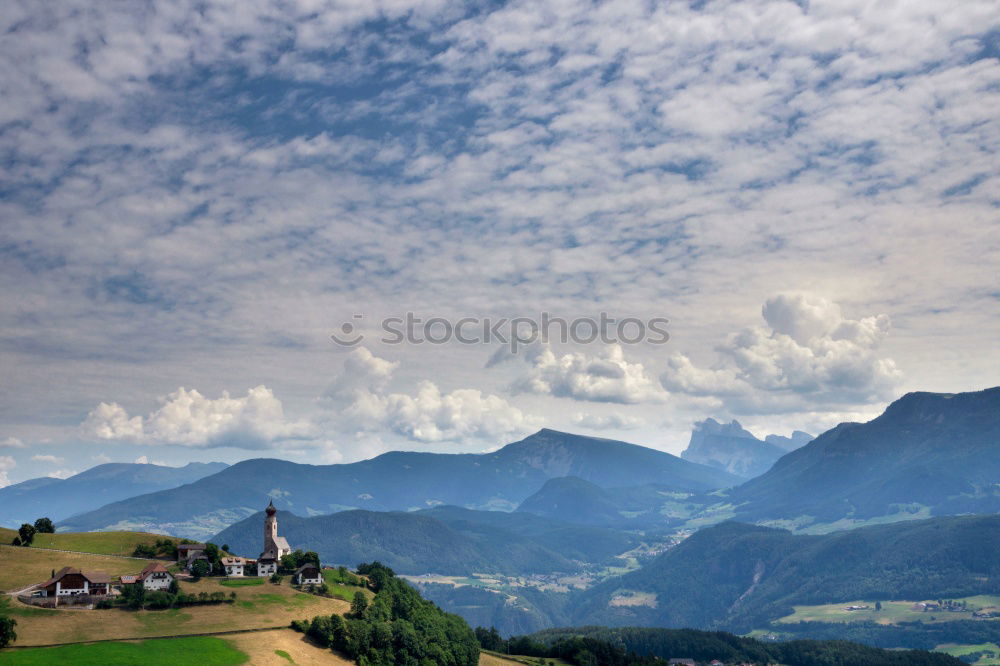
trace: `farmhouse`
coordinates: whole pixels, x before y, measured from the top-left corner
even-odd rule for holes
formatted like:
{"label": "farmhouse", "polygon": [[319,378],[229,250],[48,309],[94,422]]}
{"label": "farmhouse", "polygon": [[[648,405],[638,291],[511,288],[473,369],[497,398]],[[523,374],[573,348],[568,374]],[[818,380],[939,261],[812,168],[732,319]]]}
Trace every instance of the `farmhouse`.
{"label": "farmhouse", "polygon": [[193,561],[200,557],[204,558],[204,553],[206,546],[204,543],[195,543],[193,544],[178,544],[177,549],[178,563],[184,563],[184,568],[189,568]]}
{"label": "farmhouse", "polygon": [[72,567],[64,567],[50,579],[34,590],[33,596],[51,597],[81,595],[107,595],[112,581],[107,573],[100,571],[93,571],[85,572]]}
{"label": "farmhouse", "polygon": [[291,553],[291,549],[286,539],[278,535],[276,512],[273,502],[269,501],[269,505],[265,509],[266,515],[264,526],[264,537],[263,550],[258,560],[258,575],[264,576],[277,573],[281,557]]}
{"label": "farmhouse", "polygon": [[233,556],[235,557],[225,557],[220,560],[224,568],[225,575],[231,577],[241,577],[245,575],[245,568],[247,565],[252,563],[252,561],[245,558]]}
{"label": "farmhouse", "polygon": [[293,576],[293,580],[296,584],[303,585],[313,584],[317,585],[323,583],[323,577],[319,567],[312,563],[308,563],[299,567],[295,572]]}
{"label": "farmhouse", "polygon": [[154,562],[147,565],[136,578],[136,582],[142,582],[143,586],[146,590],[166,590],[174,580],[174,576],[167,570],[161,562]]}

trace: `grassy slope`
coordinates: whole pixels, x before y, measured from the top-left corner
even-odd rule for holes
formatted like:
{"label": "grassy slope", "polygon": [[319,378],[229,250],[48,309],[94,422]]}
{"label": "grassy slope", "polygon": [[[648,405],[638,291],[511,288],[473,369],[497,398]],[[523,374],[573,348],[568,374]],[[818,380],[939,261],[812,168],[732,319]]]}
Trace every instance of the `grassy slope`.
{"label": "grassy slope", "polygon": [[[882,624],[892,624],[919,621],[926,623],[936,623],[971,619],[972,611],[988,607],[1000,607],[1000,595],[978,595],[964,598],[970,611],[964,612],[933,611],[927,612],[911,609],[915,601],[882,601],[882,610],[846,611],[845,607],[851,605],[868,605],[874,608],[874,601],[865,601],[861,600],[832,604],[805,606],[795,606],[795,612],[776,621],[780,623],[811,622],[855,622],[872,621]],[[960,597],[954,601],[963,601]]]}
{"label": "grassy slope", "polygon": [[322,572],[324,579],[330,590],[330,594],[335,597],[348,601],[353,600],[355,593],[360,590],[364,592],[371,599],[375,594],[368,589],[362,587],[342,584],[337,570],[325,569]]}
{"label": "grassy slope", "polygon": [[48,579],[53,569],[57,570],[65,566],[71,566],[87,570],[102,570],[113,576],[129,573],[137,573],[145,566],[145,561],[100,555],[77,553],[65,553],[43,549],[0,546],[0,590],[5,591],[19,589],[31,584],[43,582]]}
{"label": "grassy slope", "polygon": [[233,644],[225,640],[212,637],[191,637],[162,640],[134,642],[105,642],[92,644],[5,651],[0,656],[0,663],[16,666],[39,665],[62,663],[78,665],[121,665],[142,664],[146,666],[176,666],[183,663],[195,663],[205,665],[232,665],[246,663],[249,659],[247,654],[235,648]]}
{"label": "grassy slope", "polygon": [[[167,610],[138,612],[122,610],[86,611],[50,610],[24,617],[18,617],[18,645],[40,645],[98,638],[119,639],[170,636],[247,629],[285,627],[294,619],[346,612],[350,606],[347,602],[300,593],[286,585],[275,586],[269,584],[261,587],[243,588],[237,592],[238,600],[234,605],[227,604],[187,607]],[[182,583],[182,590],[187,593],[225,591],[228,597],[229,589],[221,586],[218,580],[206,580],[195,583]]]}
{"label": "grassy slope", "polygon": [[[18,645],[40,645],[105,638],[110,639],[143,638],[256,628],[287,626],[291,620],[318,615],[346,612],[350,605],[343,600],[323,598],[298,592],[290,586],[286,583],[278,586],[269,584],[236,589],[238,600],[235,604],[199,606],[157,611],[104,610],[100,611],[54,610],[30,608],[5,596],[0,598],[0,609],[17,619]],[[95,555],[61,553],[39,549],[2,547],[0,551],[0,587],[7,589],[19,588],[45,579],[53,568],[70,565],[88,569],[103,569],[113,575],[139,572],[142,561]],[[222,586],[222,579],[204,579],[198,583],[182,582],[182,590],[187,593],[223,591],[228,596],[233,589]]]}
{"label": "grassy slope", "polygon": [[991,652],[997,656],[991,657],[980,657],[977,661],[973,662],[975,666],[995,666],[1000,665],[1000,646],[994,643],[986,643],[975,645],[954,645],[950,644],[938,646],[935,650],[959,657],[970,654],[984,652]]}
{"label": "grassy slope", "polygon": [[[176,541],[180,540],[173,537],[142,532],[68,532],[52,534],[36,534],[31,548],[66,550],[113,555],[131,555],[137,544],[153,545],[157,540],[166,538]],[[0,528],[0,543],[9,544],[17,534],[16,530]]]}

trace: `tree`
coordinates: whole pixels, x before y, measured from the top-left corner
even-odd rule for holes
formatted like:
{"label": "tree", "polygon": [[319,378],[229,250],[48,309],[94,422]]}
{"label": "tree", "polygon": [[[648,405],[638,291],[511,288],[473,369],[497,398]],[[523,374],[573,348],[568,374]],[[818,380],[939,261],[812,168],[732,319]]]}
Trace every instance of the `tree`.
{"label": "tree", "polygon": [[24,522],[18,530],[20,541],[22,546],[30,546],[33,541],[36,531],[35,526]]}
{"label": "tree", "polygon": [[290,553],[281,557],[279,563],[279,571],[286,573],[292,573],[298,566],[296,557],[294,553]]}
{"label": "tree", "polygon": [[270,576],[269,580],[273,584],[280,585],[283,579],[282,575],[275,573]]}
{"label": "tree", "polygon": [[355,594],[351,604],[351,615],[357,618],[362,618],[368,606],[368,599],[362,590],[358,590]]}
{"label": "tree", "polygon": [[227,544],[223,544],[221,548],[223,552],[230,552],[229,545]]}
{"label": "tree", "polygon": [[137,583],[124,585],[122,587],[122,596],[127,606],[134,609],[141,609],[145,601],[145,589],[142,581]]}
{"label": "tree", "polygon": [[323,581],[316,589],[317,593],[323,596],[329,596],[330,589],[327,583]]}
{"label": "tree", "polygon": [[171,594],[176,595],[180,594],[180,587],[178,582],[175,577],[171,582],[168,588],[168,592]]}
{"label": "tree", "polygon": [[208,562],[203,559],[197,559],[191,566],[191,572],[194,579],[198,579],[209,574],[211,572],[211,568]]}
{"label": "tree", "polygon": [[210,564],[211,572],[215,574],[220,575],[224,573],[223,567],[221,563],[221,555],[219,547],[215,544],[208,542],[206,546],[204,553]]}
{"label": "tree", "polygon": [[4,648],[17,640],[17,632],[13,631],[17,624],[17,620],[10,617],[0,617],[0,648]]}
{"label": "tree", "polygon": [[16,641],[17,637],[16,633],[14,629],[17,623],[15,619],[0,616],[0,648],[3,648]]}
{"label": "tree", "polygon": [[34,524],[34,527],[37,533],[54,533],[55,529],[54,525],[50,518],[46,517],[42,517],[37,519]]}
{"label": "tree", "polygon": [[880,601],[876,601],[875,604],[875,611],[881,611],[882,609],[882,605]]}

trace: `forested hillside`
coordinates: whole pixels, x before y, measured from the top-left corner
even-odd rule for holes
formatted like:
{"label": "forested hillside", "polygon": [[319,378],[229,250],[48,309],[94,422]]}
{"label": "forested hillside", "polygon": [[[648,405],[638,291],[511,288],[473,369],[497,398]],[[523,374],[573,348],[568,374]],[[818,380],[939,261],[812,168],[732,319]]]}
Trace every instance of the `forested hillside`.
{"label": "forested hillside", "polygon": [[[602,562],[629,549],[635,542],[635,536],[613,530],[565,524],[528,514],[472,511],[454,507],[443,507],[423,512],[396,512],[346,511],[326,516],[303,518],[284,511],[278,513],[280,530],[296,547],[316,551],[325,563],[352,565],[365,559],[378,559],[403,574],[443,573],[457,575],[480,572],[513,575],[578,571],[585,562]],[[251,557],[256,556],[261,546],[260,535],[263,513],[250,517],[224,530],[212,538],[213,542],[229,544],[233,551]]]}
{"label": "forested hillside", "polygon": [[[575,623],[709,628],[717,627],[746,630],[791,612],[792,604],[830,603],[855,599],[898,599],[947,598],[1000,591],[1000,558],[996,557],[995,544],[1000,542],[1000,516],[947,517],[864,528],[820,536],[794,535],[786,531],[731,522],[706,528],[638,570],[585,591],[576,606]],[[645,603],[625,604],[613,602],[636,592],[645,594]]]}

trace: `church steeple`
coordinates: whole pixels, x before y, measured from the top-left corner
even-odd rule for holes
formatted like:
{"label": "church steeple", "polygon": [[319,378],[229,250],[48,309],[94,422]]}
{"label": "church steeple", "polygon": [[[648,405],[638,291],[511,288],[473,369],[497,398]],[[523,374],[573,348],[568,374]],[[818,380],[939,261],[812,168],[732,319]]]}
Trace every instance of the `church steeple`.
{"label": "church steeple", "polygon": [[265,510],[268,516],[272,516],[276,514],[276,509],[273,504],[273,502],[269,497],[269,503]]}

